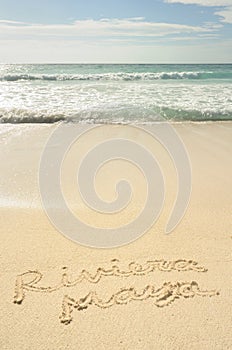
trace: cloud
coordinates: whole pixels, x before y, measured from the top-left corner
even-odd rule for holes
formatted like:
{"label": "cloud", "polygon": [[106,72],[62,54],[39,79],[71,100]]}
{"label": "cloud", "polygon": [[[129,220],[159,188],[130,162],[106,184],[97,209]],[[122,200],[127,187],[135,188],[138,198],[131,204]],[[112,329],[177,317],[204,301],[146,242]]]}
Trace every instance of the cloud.
{"label": "cloud", "polygon": [[228,23],[232,23],[232,0],[165,0],[166,3],[177,3],[188,4],[192,4],[209,7],[221,7],[225,8],[214,13],[217,15],[221,17],[221,22]]}
{"label": "cloud", "polygon": [[194,4],[202,6],[209,6],[213,7],[218,6],[231,6],[231,0],[165,0],[166,3],[175,3],[190,4]]}
{"label": "cloud", "polygon": [[59,40],[43,41],[39,43],[35,40],[29,40],[23,41],[13,40],[10,46],[6,40],[0,40],[1,52],[1,62],[4,63],[162,63],[227,63],[231,60],[232,54],[232,41],[220,42],[216,45],[205,42],[198,45],[182,45],[180,41],[178,45],[147,44],[143,46],[143,49],[135,43],[134,45],[122,45],[120,42],[109,45],[104,42],[101,46],[95,42],[88,43],[74,40],[67,41]]}
{"label": "cloud", "polygon": [[217,15],[222,17],[221,21],[225,23],[229,23],[232,24],[232,6],[230,7],[228,7],[223,10],[222,10],[214,13]]}
{"label": "cloud", "polygon": [[0,25],[11,25],[15,26],[20,25],[27,25],[27,24],[26,22],[22,22],[9,20],[0,20]]}
{"label": "cloud", "polygon": [[[222,24],[209,22],[199,26],[168,23],[147,22],[142,16],[136,18],[114,19],[104,18],[100,20],[78,20],[68,24],[43,24],[18,22],[7,20],[0,20],[0,32],[1,62],[22,63],[55,62],[78,63],[99,63],[106,62],[127,63],[134,62],[149,63],[160,62],[167,63],[174,62],[178,63],[189,62],[228,62],[232,52],[232,45],[222,45],[217,36]],[[216,39],[217,44],[213,43]]]}
{"label": "cloud", "polygon": [[94,20],[90,19],[86,20],[77,20],[70,24],[38,24],[18,22],[3,20],[0,21],[0,38],[5,39],[17,39],[48,38],[68,38],[72,39],[77,38],[102,38],[102,39],[110,37],[129,37],[133,38],[150,37],[159,37],[177,34],[188,34],[196,35],[200,33],[207,33],[217,31],[220,26],[216,25],[212,23],[208,23],[202,26],[194,26],[178,24],[149,22],[145,21],[144,18],[138,17],[140,18],[118,19],[108,19]]}

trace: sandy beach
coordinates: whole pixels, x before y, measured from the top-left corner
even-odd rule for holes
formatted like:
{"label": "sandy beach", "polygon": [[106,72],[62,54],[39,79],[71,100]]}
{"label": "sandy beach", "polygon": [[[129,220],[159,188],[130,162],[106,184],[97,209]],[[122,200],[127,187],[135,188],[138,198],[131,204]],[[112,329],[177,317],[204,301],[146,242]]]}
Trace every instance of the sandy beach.
{"label": "sandy beach", "polygon": [[51,223],[44,210],[41,202],[38,178],[41,155],[48,139],[56,125],[34,124],[1,124],[0,155],[1,168],[0,191],[0,311],[0,346],[2,350],[23,349],[133,349],[170,350],[189,349],[228,350],[232,348],[232,302],[231,266],[232,258],[232,166],[231,162],[232,146],[232,122],[186,123],[173,124],[183,142],[188,153],[192,171],[192,189],[189,204],[182,220],[170,235],[163,233],[177,194],[177,181],[175,168],[168,154],[159,143],[136,128],[120,125],[104,125],[94,137],[91,133],[72,147],[64,163],[62,188],[69,201],[70,210],[88,224],[98,227],[118,227],[135,218],[143,207],[146,189],[143,177],[136,167],[123,161],[113,162],[100,171],[96,186],[103,200],[110,201],[115,196],[113,184],[119,176],[129,178],[134,190],[132,201],[128,207],[114,215],[105,215],[91,210],[84,205],[76,188],[76,169],[84,155],[96,143],[108,137],[127,137],[142,144],[157,157],[165,177],[165,202],[159,218],[145,234],[130,244],[113,249],[99,249],[87,247],[74,242],[62,235]]}

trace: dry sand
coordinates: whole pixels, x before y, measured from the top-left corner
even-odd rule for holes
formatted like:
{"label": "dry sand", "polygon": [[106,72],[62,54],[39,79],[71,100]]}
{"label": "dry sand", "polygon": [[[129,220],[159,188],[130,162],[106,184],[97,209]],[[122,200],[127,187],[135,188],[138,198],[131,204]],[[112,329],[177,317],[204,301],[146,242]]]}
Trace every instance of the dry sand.
{"label": "dry sand", "polygon": [[40,125],[1,126],[0,160],[1,164],[0,253],[0,349],[134,349],[171,350],[180,349],[223,350],[232,348],[232,284],[231,280],[232,244],[232,165],[231,161],[232,147],[232,123],[175,124],[175,128],[181,137],[188,152],[192,168],[192,193],[187,211],[181,222],[170,235],[165,235],[164,231],[175,197],[177,189],[175,170],[169,156],[154,140],[144,137],[140,131],[116,126],[106,126],[95,137],[91,136],[74,150],[63,176],[63,189],[70,201],[73,211],[89,224],[107,227],[121,225],[137,216],[145,198],[143,194],[144,186],[143,179],[137,170],[124,163],[111,164],[113,171],[108,168],[100,173],[97,188],[104,199],[111,200],[113,195],[109,179],[116,179],[119,174],[129,175],[130,179],[134,183],[135,197],[131,206],[123,213],[107,216],[93,212],[79,204],[78,193],[75,188],[75,179],[70,168],[76,158],[78,162],[89,147],[106,135],[127,136],[146,145],[159,159],[166,180],[166,194],[164,207],[158,220],[147,233],[133,243],[115,249],[95,249],[82,246],[66,238],[56,230],[47,217],[41,205],[38,184],[38,171],[41,154],[47,139],[56,126]]}

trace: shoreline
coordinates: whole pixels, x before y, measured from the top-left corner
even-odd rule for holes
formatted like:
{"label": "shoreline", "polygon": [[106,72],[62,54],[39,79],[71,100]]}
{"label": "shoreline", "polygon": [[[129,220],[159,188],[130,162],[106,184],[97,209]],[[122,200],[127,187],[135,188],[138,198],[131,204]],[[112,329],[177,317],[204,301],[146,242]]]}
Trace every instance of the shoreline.
{"label": "shoreline", "polygon": [[[232,123],[232,119],[219,119],[211,120],[205,119],[207,120],[160,120],[144,123],[136,123],[132,122],[120,123],[108,122],[110,123],[91,123],[89,122],[85,124],[90,125],[95,125],[99,126],[106,125],[110,125],[114,126],[115,125],[136,126],[141,126],[146,125],[150,126],[162,123],[177,124],[192,124],[197,123],[195,124],[218,123]],[[49,122],[36,122],[38,121],[32,122],[0,122],[0,127],[3,125],[29,125],[48,125],[55,124],[53,125],[61,124],[68,125],[66,124],[81,125],[85,125],[84,121],[76,121],[78,122],[71,120],[59,120],[61,121]]]}

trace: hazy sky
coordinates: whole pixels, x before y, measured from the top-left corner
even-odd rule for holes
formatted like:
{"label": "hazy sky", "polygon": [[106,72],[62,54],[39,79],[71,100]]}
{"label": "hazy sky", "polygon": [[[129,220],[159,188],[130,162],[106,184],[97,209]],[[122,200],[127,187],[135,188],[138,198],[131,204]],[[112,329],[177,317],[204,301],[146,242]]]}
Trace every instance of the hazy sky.
{"label": "hazy sky", "polygon": [[0,63],[44,62],[97,63],[101,62],[110,63],[202,63],[227,63],[232,62],[232,0],[80,0],[0,0]]}

